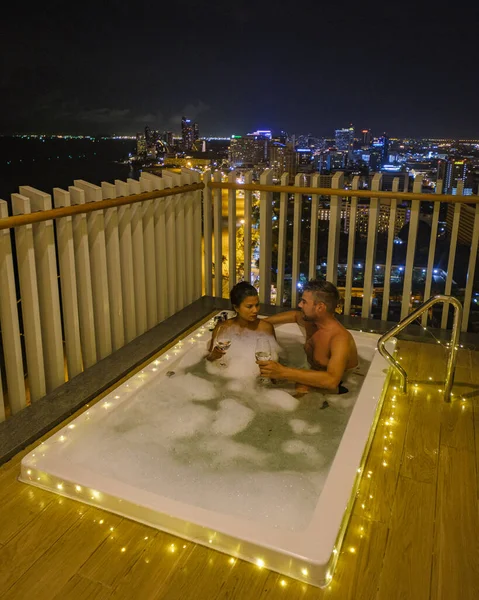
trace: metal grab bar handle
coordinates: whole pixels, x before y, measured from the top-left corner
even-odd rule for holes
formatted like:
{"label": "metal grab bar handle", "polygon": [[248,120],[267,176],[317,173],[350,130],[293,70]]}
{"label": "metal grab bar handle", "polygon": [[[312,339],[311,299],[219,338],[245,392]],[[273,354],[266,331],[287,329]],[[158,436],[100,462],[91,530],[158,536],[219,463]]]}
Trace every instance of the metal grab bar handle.
{"label": "metal grab bar handle", "polygon": [[401,384],[403,393],[407,393],[407,373],[394,357],[386,350],[385,345],[388,340],[396,335],[419,316],[426,311],[432,306],[438,303],[452,304],[454,309],[454,317],[451,338],[451,347],[446,368],[446,375],[444,395],[444,401],[450,402],[452,387],[456,366],[462,316],[463,308],[459,300],[451,296],[441,295],[436,295],[428,300],[416,309],[391,329],[379,338],[377,347],[379,352],[399,374],[401,379]]}

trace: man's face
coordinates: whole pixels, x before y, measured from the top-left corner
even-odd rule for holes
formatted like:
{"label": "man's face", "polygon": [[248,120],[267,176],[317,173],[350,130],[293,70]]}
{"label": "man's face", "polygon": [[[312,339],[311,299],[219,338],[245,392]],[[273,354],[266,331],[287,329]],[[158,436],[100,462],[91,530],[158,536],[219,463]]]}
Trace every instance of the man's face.
{"label": "man's face", "polygon": [[304,291],[302,297],[299,303],[299,307],[301,308],[302,314],[305,321],[314,321],[317,315],[317,309],[316,311],[318,305],[314,303],[313,293],[309,291]]}

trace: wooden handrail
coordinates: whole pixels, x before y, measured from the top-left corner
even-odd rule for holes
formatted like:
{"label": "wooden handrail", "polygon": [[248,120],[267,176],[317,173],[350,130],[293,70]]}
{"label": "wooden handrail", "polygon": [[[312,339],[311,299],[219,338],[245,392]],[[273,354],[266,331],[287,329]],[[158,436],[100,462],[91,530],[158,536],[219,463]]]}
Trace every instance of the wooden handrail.
{"label": "wooden handrail", "polygon": [[69,216],[92,212],[134,203],[196,191],[205,188],[204,184],[201,182],[187,185],[134,195],[76,205],[31,213],[22,215],[18,215],[0,219],[0,230],[3,230],[19,226],[26,225]]}
{"label": "wooden handrail", "polygon": [[326,188],[304,187],[273,185],[247,184],[242,184],[226,182],[210,182],[207,186],[213,189],[230,189],[265,192],[281,192],[292,193],[307,195],[320,195],[350,197],[381,198],[403,200],[415,200],[433,202],[463,203],[474,204],[479,203],[479,196],[475,195],[468,196],[460,195],[459,196],[447,194],[422,194],[406,192],[379,191],[365,190],[353,190]]}

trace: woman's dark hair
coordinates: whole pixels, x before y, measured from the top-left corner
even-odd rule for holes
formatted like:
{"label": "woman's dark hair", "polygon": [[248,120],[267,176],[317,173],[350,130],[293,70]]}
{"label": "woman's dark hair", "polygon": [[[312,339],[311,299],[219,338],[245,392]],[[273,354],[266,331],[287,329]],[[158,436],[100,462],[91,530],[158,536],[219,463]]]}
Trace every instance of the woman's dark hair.
{"label": "woman's dark hair", "polygon": [[230,300],[233,306],[240,306],[243,301],[248,297],[254,296],[258,296],[258,293],[255,287],[248,283],[244,281],[237,284],[231,289],[230,294]]}

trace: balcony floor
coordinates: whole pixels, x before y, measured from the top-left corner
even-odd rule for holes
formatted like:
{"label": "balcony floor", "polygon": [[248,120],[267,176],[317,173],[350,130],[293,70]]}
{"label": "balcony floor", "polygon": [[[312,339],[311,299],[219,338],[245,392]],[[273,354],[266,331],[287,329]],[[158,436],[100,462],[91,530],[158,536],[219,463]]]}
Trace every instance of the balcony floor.
{"label": "balcony floor", "polygon": [[399,355],[413,383],[406,397],[394,389],[395,379],[391,382],[361,481],[360,488],[333,581],[328,588],[321,590],[111,514],[17,482],[20,461],[38,442],[17,455],[0,469],[0,598],[5,599],[101,599],[262,600],[283,598],[287,600],[339,599],[343,600],[444,599],[479,599],[479,540],[478,491],[479,450],[479,351],[460,350],[453,402],[445,405],[439,391],[444,374],[445,356],[442,346],[401,340]]}

